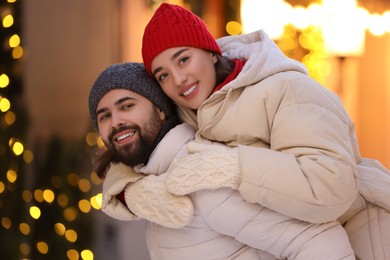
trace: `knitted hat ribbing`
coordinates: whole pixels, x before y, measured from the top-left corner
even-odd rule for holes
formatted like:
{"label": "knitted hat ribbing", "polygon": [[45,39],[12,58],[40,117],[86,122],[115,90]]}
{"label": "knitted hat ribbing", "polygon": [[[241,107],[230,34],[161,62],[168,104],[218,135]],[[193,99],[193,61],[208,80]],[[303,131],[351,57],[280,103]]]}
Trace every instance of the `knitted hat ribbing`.
{"label": "knitted hat ribbing", "polygon": [[143,96],[148,99],[166,114],[166,118],[170,118],[175,113],[174,110],[172,101],[166,96],[156,81],[149,77],[144,68],[144,65],[140,63],[124,63],[120,64],[114,64],[102,71],[92,86],[89,96],[89,112],[95,128],[98,132],[97,117],[96,112],[98,104],[104,95],[111,90],[116,89],[124,89],[132,91]]}
{"label": "knitted hat ribbing", "polygon": [[196,15],[182,7],[166,3],[163,3],[156,11],[146,27],[144,32],[142,46],[142,55],[145,68],[149,75],[151,75],[151,64],[154,58],[160,53],[168,48],[185,46],[198,48],[208,50],[217,53],[221,55],[221,50],[214,38],[209,31],[205,23]]}

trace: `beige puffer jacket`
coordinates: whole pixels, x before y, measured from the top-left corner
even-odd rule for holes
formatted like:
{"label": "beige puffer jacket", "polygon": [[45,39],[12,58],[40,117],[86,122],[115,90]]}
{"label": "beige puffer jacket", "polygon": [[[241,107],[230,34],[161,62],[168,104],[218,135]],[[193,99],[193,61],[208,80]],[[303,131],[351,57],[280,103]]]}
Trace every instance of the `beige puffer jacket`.
{"label": "beige puffer jacket", "polygon": [[[337,221],[319,225],[296,220],[255,204],[248,203],[240,196],[239,192],[228,188],[223,188],[214,190],[203,190],[195,192],[190,195],[194,205],[195,212],[192,221],[185,227],[178,229],[167,228],[147,221],[147,243],[150,254],[152,260],[192,260],[210,259],[215,260],[240,259],[244,260],[259,259],[322,259],[347,260],[355,258],[346,234]],[[187,154],[186,143],[188,139],[183,137],[188,136],[189,126],[184,124],[173,129],[166,135],[153,152],[147,165],[137,170],[147,175],[169,174],[168,167],[174,159],[178,160]]]}
{"label": "beige puffer jacket", "polygon": [[[390,259],[390,213],[390,173],[377,162],[361,158],[352,123],[338,97],[309,77],[303,65],[286,57],[275,44],[262,30],[246,35],[224,37],[218,40],[225,57],[248,60],[237,78],[212,95],[198,110],[196,116],[191,110],[179,108],[182,119],[197,129],[197,139],[203,138],[239,147],[242,181],[239,191],[243,198],[250,202],[255,202],[285,215],[315,223],[325,222],[339,218],[343,223],[347,221],[348,232],[354,248],[361,259]],[[371,202],[368,207],[364,200]],[[372,216],[375,220],[367,219]]]}

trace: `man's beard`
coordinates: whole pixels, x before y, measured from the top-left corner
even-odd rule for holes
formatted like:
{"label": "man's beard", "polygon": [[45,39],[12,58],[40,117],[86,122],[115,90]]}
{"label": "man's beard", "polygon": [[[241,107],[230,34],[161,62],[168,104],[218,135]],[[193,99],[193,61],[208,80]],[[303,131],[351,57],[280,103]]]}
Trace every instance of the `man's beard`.
{"label": "man's beard", "polygon": [[[154,109],[152,114],[149,119],[147,125],[146,123],[143,130],[139,125],[131,124],[133,125],[124,125],[114,130],[109,137],[110,143],[106,145],[112,152],[117,159],[122,162],[129,166],[133,167],[138,165],[147,163],[148,160],[155,147],[154,143],[160,131],[162,126],[162,122],[159,117],[158,111]],[[136,130],[138,134],[138,138],[130,143],[124,145],[117,149],[113,142],[113,136],[117,133],[127,129]]]}

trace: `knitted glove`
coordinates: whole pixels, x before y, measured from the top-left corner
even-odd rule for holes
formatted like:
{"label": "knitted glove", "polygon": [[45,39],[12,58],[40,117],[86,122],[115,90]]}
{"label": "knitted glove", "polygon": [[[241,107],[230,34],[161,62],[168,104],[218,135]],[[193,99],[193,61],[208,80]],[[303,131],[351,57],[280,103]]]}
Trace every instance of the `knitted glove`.
{"label": "knitted glove", "polygon": [[126,203],[132,212],[138,216],[150,221],[169,228],[181,228],[187,225],[193,219],[194,209],[191,199],[187,196],[178,196],[168,192],[165,186],[165,178],[167,174],[163,174],[158,176],[150,175],[127,187],[125,191],[125,197]]}
{"label": "knitted glove", "polygon": [[144,175],[136,172],[132,168],[120,163],[114,163],[116,164],[111,164],[107,172],[102,186],[103,190],[102,191],[103,195],[102,204],[102,211],[111,217],[115,218],[115,219],[127,221],[136,219],[136,215],[135,215],[121,202],[119,200],[116,195],[122,192],[128,184],[136,182],[144,177]]}
{"label": "knitted glove", "polygon": [[[110,167],[103,182],[103,192],[102,211],[113,218],[126,221],[134,220],[138,218],[143,218],[152,222],[171,228],[180,228],[186,226],[192,219],[194,211],[192,202],[188,196],[178,196],[168,193],[164,184],[165,179],[164,174],[159,176],[150,175],[148,176],[135,172],[132,168],[120,163],[110,165]],[[121,202],[116,195],[122,192],[124,190],[125,199],[127,206]]]}
{"label": "knitted glove", "polygon": [[228,187],[237,190],[241,182],[241,175],[238,156],[238,148],[230,148],[221,144],[214,143],[198,144],[195,141],[188,144],[188,150],[190,154],[174,162],[171,167],[166,182],[166,186],[169,192],[178,195],[188,194],[203,189],[216,189],[224,187]]}

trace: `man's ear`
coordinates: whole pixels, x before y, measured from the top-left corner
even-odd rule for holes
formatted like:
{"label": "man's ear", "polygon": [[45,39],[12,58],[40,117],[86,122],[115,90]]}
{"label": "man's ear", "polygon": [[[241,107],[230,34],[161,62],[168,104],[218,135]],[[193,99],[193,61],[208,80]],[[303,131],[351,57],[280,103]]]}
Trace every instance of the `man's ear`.
{"label": "man's ear", "polygon": [[161,120],[162,121],[166,119],[166,115],[163,111],[158,108],[159,116]]}

